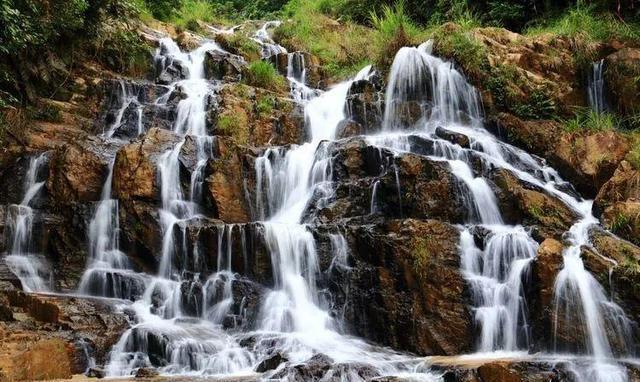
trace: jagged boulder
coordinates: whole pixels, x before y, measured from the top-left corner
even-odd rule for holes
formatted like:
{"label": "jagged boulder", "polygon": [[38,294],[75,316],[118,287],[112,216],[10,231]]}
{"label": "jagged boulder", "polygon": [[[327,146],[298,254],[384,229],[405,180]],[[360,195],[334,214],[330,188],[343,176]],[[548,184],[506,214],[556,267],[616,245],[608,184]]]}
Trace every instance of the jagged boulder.
{"label": "jagged boulder", "polygon": [[239,81],[242,77],[247,65],[243,57],[220,50],[208,50],[206,54],[204,63],[205,77],[212,80]]}
{"label": "jagged boulder", "polygon": [[449,222],[461,222],[466,213],[463,201],[455,195],[460,195],[457,181],[444,163],[431,160],[425,156],[407,153],[395,156],[391,151],[370,145],[362,139],[353,139],[336,143],[333,149],[333,176],[337,184],[335,194],[329,204],[317,211],[311,209],[308,213],[319,217],[321,221],[328,222],[341,218],[366,215],[376,213],[391,217],[437,218]]}
{"label": "jagged boulder", "polygon": [[221,155],[209,161],[207,168],[205,182],[205,203],[210,204],[215,216],[227,223],[244,223],[249,221],[251,217],[251,213],[250,208],[244,195],[245,186],[244,182],[246,170],[241,159],[239,151],[233,144],[223,143],[219,140],[220,151]]}
{"label": "jagged boulder", "polygon": [[351,131],[342,129],[337,137],[344,137],[361,134],[374,134],[382,128],[382,122],[384,114],[384,94],[381,85],[381,81],[377,75],[373,79],[354,81],[349,89],[346,100],[346,109],[348,119],[361,127],[357,132],[353,133]]}
{"label": "jagged boulder", "polygon": [[640,111],[640,83],[637,79],[640,74],[640,48],[625,47],[610,55],[605,58],[605,74],[604,72],[607,96],[607,101],[614,110],[622,115],[630,116],[635,115]]}

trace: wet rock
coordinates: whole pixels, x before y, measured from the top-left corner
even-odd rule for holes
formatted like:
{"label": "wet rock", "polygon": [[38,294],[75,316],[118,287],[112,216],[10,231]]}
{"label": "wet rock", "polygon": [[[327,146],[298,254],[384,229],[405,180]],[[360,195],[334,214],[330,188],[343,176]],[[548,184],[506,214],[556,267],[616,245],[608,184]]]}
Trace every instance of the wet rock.
{"label": "wet rock", "polygon": [[395,156],[390,151],[366,144],[362,139],[352,139],[345,142],[338,142],[333,149],[333,175],[336,186],[335,194],[328,204],[319,211],[310,210],[309,214],[316,214],[322,222],[326,222],[341,218],[366,215],[376,213],[391,217],[437,218],[450,222],[461,222],[466,213],[464,201],[454,195],[460,195],[459,184],[444,163],[430,160],[425,156],[407,153]]}
{"label": "wet rock", "polygon": [[640,74],[640,49],[637,48],[625,47],[610,55],[605,58],[605,69],[604,74],[607,100],[615,111],[622,115],[630,116],[637,114],[640,110],[639,103],[640,105],[640,85],[636,79]]}
{"label": "wet rock", "polygon": [[276,369],[279,365],[288,361],[288,359],[283,354],[279,352],[271,356],[270,356],[259,363],[255,370],[256,372],[261,373],[271,370]]}
{"label": "wet rock", "polygon": [[[384,111],[384,95],[374,81],[366,80],[360,80],[353,82],[348,92],[346,100],[346,109],[348,118],[361,126],[361,131],[357,134],[374,134],[382,128],[382,123]],[[344,134],[338,136],[342,137],[349,136]]]}
{"label": "wet rock", "polygon": [[74,201],[99,201],[103,183],[107,175],[108,165],[107,159],[98,153],[96,143],[83,143],[69,144],[54,152],[51,158],[47,183],[47,188],[56,203],[65,204]]}
{"label": "wet rock", "polygon": [[304,133],[304,114],[299,106],[292,100],[282,94],[237,83],[223,85],[219,92],[216,113],[210,113],[207,124],[214,130],[216,135],[231,137],[234,143],[241,145],[263,146],[268,145],[283,145],[300,142]]}
{"label": "wet rock", "polygon": [[340,122],[336,128],[336,135],[337,139],[341,139],[364,134],[365,132],[363,126],[359,123],[353,120],[349,119],[345,119]]}
{"label": "wet rock", "polygon": [[496,170],[493,179],[498,189],[497,196],[501,211],[506,213],[505,220],[515,222],[523,222],[528,225],[537,225],[537,230],[542,237],[550,237],[561,238],[562,234],[577,220],[577,214],[559,200],[540,188],[519,179],[513,174],[506,170]]}
{"label": "wet rock", "polygon": [[306,69],[306,84],[314,88],[322,88],[322,84],[324,80],[325,76],[324,70],[320,63],[319,59],[315,56],[307,52],[297,51],[298,52],[280,53],[269,57],[270,62],[275,66],[279,73],[285,76],[288,76],[289,61],[291,60],[294,73],[298,73],[298,77],[299,77],[303,69]]}
{"label": "wet rock", "polygon": [[91,367],[86,373],[87,378],[96,378],[100,379],[105,377],[106,375],[105,371],[103,369],[95,367]]}
{"label": "wet rock", "polygon": [[295,365],[289,365],[272,376],[272,378],[285,378],[290,381],[300,382],[307,381],[318,381],[322,379],[329,370],[334,362],[331,358],[323,354],[317,354],[302,363]]}
{"label": "wet rock", "polygon": [[423,221],[409,219],[391,221],[377,225],[349,226],[346,237],[349,244],[349,271],[335,273],[330,283],[337,310],[344,305],[344,319],[355,334],[385,345],[419,354],[456,354],[470,351],[472,344],[472,321],[468,307],[467,284],[460,272],[458,248],[459,233],[454,227],[434,220]]}
{"label": "wet rock", "polygon": [[18,320],[5,321],[0,319],[0,332],[4,333],[0,346],[0,362],[11,380],[23,380],[69,378],[73,374],[84,373],[86,366],[86,354],[77,345],[80,340],[86,345],[98,364],[104,363],[109,351],[128,327],[127,319],[106,302],[98,300],[68,297],[29,295],[20,291],[3,288],[0,294],[0,300],[3,305],[10,306]]}
{"label": "wet rock", "polygon": [[135,378],[153,378],[159,376],[160,374],[158,370],[154,368],[145,367],[141,367],[143,368],[140,368],[136,371]]}
{"label": "wet rock", "polygon": [[242,197],[244,194],[244,168],[240,158],[238,152],[229,152],[229,155],[223,156],[209,161],[206,172],[204,197],[206,203],[208,203],[215,212],[215,216],[227,223],[244,223],[250,220],[250,210],[246,198]]}
{"label": "wet rock", "polygon": [[507,113],[500,113],[495,118],[497,122],[496,133],[510,142],[548,160],[551,165],[567,180],[571,182],[582,195],[593,198],[601,187],[611,178],[619,164],[625,157],[629,149],[628,139],[621,134],[614,131],[592,132],[566,132],[556,121],[525,121]]}
{"label": "wet rock", "polygon": [[160,196],[159,181],[157,174],[157,161],[162,154],[174,147],[180,138],[169,131],[158,129],[151,129],[144,137],[125,146],[118,152],[114,166],[113,185],[114,196],[122,200],[136,199],[151,200],[158,200]]}
{"label": "wet rock", "polygon": [[441,127],[437,127],[435,131],[435,135],[452,143],[457,144],[464,148],[469,148],[470,146],[469,138],[466,135],[447,130]]}
{"label": "wet rock", "polygon": [[243,57],[219,50],[211,50],[206,52],[204,64],[205,76],[206,78],[211,80],[238,81],[242,78],[243,72],[246,68],[247,65]]}

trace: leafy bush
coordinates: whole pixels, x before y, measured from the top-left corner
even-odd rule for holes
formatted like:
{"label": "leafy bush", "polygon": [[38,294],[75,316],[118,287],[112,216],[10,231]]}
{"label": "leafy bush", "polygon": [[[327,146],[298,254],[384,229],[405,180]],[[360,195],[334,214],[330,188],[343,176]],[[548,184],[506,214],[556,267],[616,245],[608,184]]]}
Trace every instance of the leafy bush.
{"label": "leafy bush", "polygon": [[519,117],[527,119],[554,119],[557,115],[557,105],[547,92],[542,89],[535,89],[530,93],[526,102],[518,104],[512,107],[512,111]]}
{"label": "leafy bush", "polygon": [[98,60],[110,69],[120,73],[124,73],[136,76],[144,76],[150,69],[150,58],[151,54],[149,46],[144,43],[138,34],[130,30],[120,27],[114,28],[106,26],[102,31],[94,42],[93,49]]}
{"label": "leafy bush", "polygon": [[286,89],[286,82],[283,76],[278,73],[273,65],[265,61],[254,61],[249,66],[246,81],[248,85],[269,89],[276,91]]}

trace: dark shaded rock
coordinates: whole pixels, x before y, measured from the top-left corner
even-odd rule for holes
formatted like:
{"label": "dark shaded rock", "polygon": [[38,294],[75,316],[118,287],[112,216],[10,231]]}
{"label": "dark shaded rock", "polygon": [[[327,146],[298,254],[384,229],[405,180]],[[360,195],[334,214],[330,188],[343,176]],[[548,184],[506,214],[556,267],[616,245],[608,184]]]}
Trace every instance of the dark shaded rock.
{"label": "dark shaded rock", "polygon": [[452,143],[457,144],[464,148],[470,148],[470,143],[469,139],[466,135],[447,130],[441,127],[437,127],[435,131],[435,135]]}
{"label": "dark shaded rock", "polygon": [[433,220],[421,221],[409,219],[392,221],[376,225],[348,226],[346,236],[349,247],[348,270],[335,269],[330,278],[330,286],[336,310],[344,309],[344,320],[355,334],[385,345],[419,354],[459,354],[470,350],[473,342],[471,315],[468,308],[467,284],[460,272],[460,258],[458,252],[458,231],[452,226]]}
{"label": "dark shaded rock", "polygon": [[243,57],[219,50],[211,50],[206,52],[205,62],[204,60],[205,76],[208,79],[212,79],[228,81],[238,81],[242,78],[243,72],[246,68],[247,64]]}
{"label": "dark shaded rock", "polygon": [[270,356],[259,363],[255,370],[256,372],[261,373],[271,370],[275,369],[281,364],[288,361],[287,357],[279,353],[277,353],[271,356]]}
{"label": "dark shaded rock", "polygon": [[92,367],[86,372],[86,376],[90,378],[96,378],[100,379],[105,377],[105,372],[103,369],[95,367]]}

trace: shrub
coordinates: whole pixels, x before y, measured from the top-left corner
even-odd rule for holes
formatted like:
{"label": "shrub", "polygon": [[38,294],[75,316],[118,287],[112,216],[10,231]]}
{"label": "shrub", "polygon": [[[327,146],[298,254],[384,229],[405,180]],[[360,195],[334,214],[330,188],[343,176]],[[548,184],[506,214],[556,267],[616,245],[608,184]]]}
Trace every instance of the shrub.
{"label": "shrub", "polygon": [[249,85],[263,88],[277,91],[286,88],[286,79],[278,73],[273,65],[265,61],[255,61],[249,64],[246,82]]}
{"label": "shrub", "polygon": [[551,96],[543,89],[534,89],[529,95],[525,102],[512,106],[512,111],[519,117],[527,119],[553,119],[557,117],[557,105]]}
{"label": "shrub", "polygon": [[269,116],[272,112],[274,108],[275,104],[275,98],[272,96],[263,96],[258,98],[256,105],[256,110],[259,116]]}
{"label": "shrub", "polygon": [[150,47],[146,45],[138,34],[130,30],[120,27],[114,28],[106,26],[102,31],[94,42],[93,47],[95,54],[99,61],[110,69],[120,73],[123,73],[135,76],[144,76],[150,69]]}

